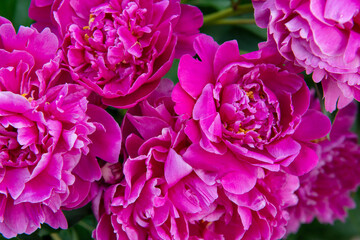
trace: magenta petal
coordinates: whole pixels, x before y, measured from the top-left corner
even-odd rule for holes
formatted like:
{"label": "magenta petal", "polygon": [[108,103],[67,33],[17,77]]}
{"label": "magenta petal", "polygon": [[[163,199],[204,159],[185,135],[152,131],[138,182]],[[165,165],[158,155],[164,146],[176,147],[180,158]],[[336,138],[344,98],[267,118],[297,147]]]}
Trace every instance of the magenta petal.
{"label": "magenta petal", "polygon": [[6,185],[9,192],[13,199],[17,199],[25,188],[25,184],[30,178],[30,173],[28,169],[26,168],[15,168],[13,169],[8,169],[7,168],[5,177],[1,185],[4,184]]}
{"label": "magenta petal", "polygon": [[[27,182],[26,187],[21,194],[18,199],[16,199],[15,203],[20,203],[24,201],[30,202],[33,203],[38,203],[50,198],[53,189],[56,188],[60,188],[60,181],[52,176],[48,173],[44,171],[43,172],[33,179],[30,180],[32,181]],[[46,181],[42,180],[46,178]]]}
{"label": "magenta petal", "polygon": [[226,175],[221,178],[221,182],[225,190],[235,194],[243,194],[250,191],[255,185],[257,181],[258,173],[257,175],[258,168],[250,165],[242,164],[243,168],[243,169],[237,171],[233,171],[229,170],[231,172],[224,174]]}
{"label": "magenta petal", "polygon": [[120,154],[121,144],[122,139],[120,127],[110,114],[109,114],[104,110],[94,105],[90,104],[89,103],[87,113],[90,117],[91,121],[99,123],[105,128],[103,129],[97,129],[90,137],[93,143],[90,147],[92,152],[95,156],[99,157],[105,161],[113,163],[117,162]]}
{"label": "magenta petal", "polygon": [[324,15],[325,18],[330,19],[336,21],[340,23],[345,23],[351,20],[358,12],[357,10],[360,8],[360,3],[356,1],[347,1],[345,5],[341,2],[334,0],[327,0],[325,4]]}
{"label": "magenta petal", "polygon": [[11,23],[9,20],[1,16],[0,17],[0,25],[6,24],[7,23]]}
{"label": "magenta petal", "polygon": [[144,142],[144,140],[138,136],[134,134],[130,134],[126,139],[125,144],[125,146],[130,157],[136,157],[138,153],[139,149]]}
{"label": "magenta petal", "polygon": [[328,134],[331,128],[331,122],[329,118],[327,116],[316,110],[310,109],[305,114],[302,118],[301,122],[296,130],[293,137],[302,141],[309,141],[322,138]]}
{"label": "magenta petal", "polygon": [[86,181],[93,182],[99,180],[101,177],[101,170],[97,161],[96,157],[90,153],[86,156],[82,155],[80,160],[79,162],[73,171],[75,173],[81,178]]}
{"label": "magenta petal", "polygon": [[[34,37],[30,38],[29,39],[26,46],[28,51],[37,59],[38,63],[38,64],[42,65],[48,62],[55,57],[56,51],[57,51],[59,47],[59,43],[57,37],[52,33],[51,32],[49,28],[46,28],[40,33],[36,35],[33,33]],[[21,36],[22,27],[20,27],[18,34],[20,38]],[[34,31],[33,29],[30,30]]]}
{"label": "magenta petal", "polygon": [[0,108],[1,110],[5,110],[10,112],[15,111],[19,113],[23,113],[31,108],[30,105],[29,101],[25,98],[17,94],[15,94],[11,92],[7,92],[3,91],[4,92],[0,92]]}
{"label": "magenta petal", "polygon": [[[223,154],[216,154],[205,151],[199,144],[195,143],[189,147],[183,155],[183,159],[191,166],[196,169],[201,169],[209,171],[217,172],[220,174],[224,174],[230,171],[241,171],[244,167],[250,171],[250,174],[254,174],[253,167],[249,167],[249,170],[244,162],[238,159],[229,151]],[[255,175],[257,176],[257,172]]]}
{"label": "magenta petal", "polygon": [[172,94],[172,99],[175,103],[175,107],[174,108],[175,112],[179,115],[184,115],[189,118],[192,114],[192,112],[195,102],[195,100],[189,95],[187,93],[178,83],[174,88]]}
{"label": "magenta petal", "polygon": [[185,132],[187,136],[188,136],[191,141],[195,143],[200,141],[201,137],[201,132],[197,124],[194,120],[190,119],[187,123],[185,128]]}
{"label": "magenta petal", "polygon": [[61,228],[63,229],[67,229],[68,228],[68,224],[64,214],[62,211],[57,211],[56,213],[52,212],[49,208],[44,207],[44,210],[46,218],[46,223],[54,229]]}
{"label": "magenta petal", "polygon": [[248,230],[250,228],[252,221],[252,214],[251,210],[245,207],[243,207],[239,206],[237,210],[239,214],[243,225],[245,230]]}
{"label": "magenta petal", "polygon": [[209,140],[213,142],[218,142],[218,138],[222,136],[222,125],[219,112],[218,114],[217,112],[216,114],[208,116],[205,118],[200,119],[200,121],[199,121],[201,129]]}
{"label": "magenta petal", "polygon": [[164,170],[164,175],[167,182],[170,187],[175,184],[182,178],[186,176],[192,171],[192,167],[184,161],[180,155],[176,153],[173,149],[170,149],[165,163]]}
{"label": "magenta petal", "polygon": [[203,16],[201,11],[196,7],[184,4],[181,4],[181,13],[178,24],[176,26],[174,31],[178,37],[177,43],[176,47],[175,58],[178,58],[185,54],[194,55],[193,42],[199,31],[198,29],[202,26],[203,22]]}
{"label": "magenta petal", "polygon": [[110,216],[104,214],[100,219],[96,228],[94,232],[93,233],[93,237],[98,240],[116,240],[116,236],[114,232],[113,233],[114,229],[112,227]]}
{"label": "magenta petal", "polygon": [[283,159],[289,156],[296,155],[300,152],[301,146],[300,144],[295,141],[290,137],[286,137],[288,138],[281,139],[281,140],[266,146],[266,148],[270,154],[278,160],[281,159]]}
{"label": "magenta petal", "polygon": [[[0,224],[0,228],[1,232],[4,236],[9,238],[14,237],[19,233],[24,233],[26,230],[29,224],[29,220],[27,216],[26,215],[26,205],[24,204],[20,204],[16,205],[14,204],[10,201],[8,201],[6,205],[5,216],[5,218],[9,220],[5,223],[1,222]],[[37,226],[35,227],[39,227],[41,226]]]}
{"label": "magenta petal", "polygon": [[221,70],[225,68],[228,64],[236,62],[238,62],[241,60],[238,46],[237,41],[233,40],[234,41],[228,41],[221,45],[219,47],[215,56],[214,63],[214,72],[216,76],[220,75]]}
{"label": "magenta petal", "polygon": [[214,40],[212,37],[204,34],[202,34],[196,38],[194,43],[194,47],[196,52],[204,64],[209,67],[208,71],[212,74],[213,71],[212,66],[213,68],[213,63],[215,56],[217,50],[219,46]]}
{"label": "magenta petal", "polygon": [[286,168],[285,168],[288,173],[298,176],[304,175],[304,174],[309,172],[310,171],[317,165],[318,161],[318,156],[316,152],[311,148],[303,144],[302,144],[300,153],[299,154],[290,165]]}
{"label": "magenta petal", "polygon": [[209,84],[207,84],[202,91],[201,95],[200,96],[196,102],[193,111],[193,116],[194,120],[197,120],[207,118],[216,114],[216,109],[214,100],[213,95],[213,85]]}
{"label": "magenta petal", "polygon": [[137,129],[141,135],[145,140],[150,138],[151,137],[156,136],[161,134],[163,128],[164,128],[168,127],[168,123],[159,118],[143,116],[134,116],[130,114],[126,115],[129,120]]}
{"label": "magenta petal", "polygon": [[[178,72],[179,81],[182,87],[191,97],[196,98],[200,95],[204,87],[209,83],[213,82],[212,73],[208,66],[198,60],[196,60],[189,55],[184,55],[180,60]],[[196,79],[196,81],[192,81],[191,79]]]}

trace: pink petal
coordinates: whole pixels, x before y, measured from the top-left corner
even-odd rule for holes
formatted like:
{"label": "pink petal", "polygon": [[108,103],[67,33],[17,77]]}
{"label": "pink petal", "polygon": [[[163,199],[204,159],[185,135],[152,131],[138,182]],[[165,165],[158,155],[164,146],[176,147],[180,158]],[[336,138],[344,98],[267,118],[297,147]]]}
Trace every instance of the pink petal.
{"label": "pink petal", "polygon": [[92,152],[95,156],[99,157],[105,161],[113,163],[117,162],[119,158],[121,146],[122,137],[120,128],[118,124],[110,114],[109,114],[103,109],[89,103],[87,113],[90,118],[90,121],[100,123],[105,129],[97,129],[90,137],[93,143],[90,147]]}
{"label": "pink petal", "polygon": [[170,187],[175,184],[184,177],[188,175],[192,171],[192,167],[184,161],[180,155],[176,153],[173,149],[170,149],[165,163],[164,170],[164,175],[167,182]]}

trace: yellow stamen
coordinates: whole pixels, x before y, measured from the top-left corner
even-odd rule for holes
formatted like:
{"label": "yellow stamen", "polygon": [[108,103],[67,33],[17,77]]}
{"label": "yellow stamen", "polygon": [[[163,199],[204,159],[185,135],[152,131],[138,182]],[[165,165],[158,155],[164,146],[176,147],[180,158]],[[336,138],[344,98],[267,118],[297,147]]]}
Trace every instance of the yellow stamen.
{"label": "yellow stamen", "polygon": [[92,21],[93,23],[95,19],[95,15],[94,14],[90,14],[89,19],[89,25],[91,25]]}
{"label": "yellow stamen", "polygon": [[240,133],[246,133],[251,130],[244,129],[240,127],[239,128],[239,129],[237,133],[239,134]]}
{"label": "yellow stamen", "polygon": [[231,127],[230,126],[226,127],[227,130],[232,132],[234,129]]}
{"label": "yellow stamen", "polygon": [[246,94],[250,99],[254,99],[254,95],[253,91],[248,91],[250,92],[246,92]]}
{"label": "yellow stamen", "polygon": [[237,131],[238,135],[240,133],[245,133],[245,134],[249,132],[250,131],[256,130],[254,129],[256,128],[251,129],[247,129],[241,128],[241,124],[239,127],[238,133]]}
{"label": "yellow stamen", "polygon": [[89,30],[91,28],[89,26],[85,26],[84,25],[83,30]]}
{"label": "yellow stamen", "polygon": [[29,94],[24,93],[20,95],[22,96],[28,100],[30,102],[34,99],[30,97],[28,99],[27,95]]}

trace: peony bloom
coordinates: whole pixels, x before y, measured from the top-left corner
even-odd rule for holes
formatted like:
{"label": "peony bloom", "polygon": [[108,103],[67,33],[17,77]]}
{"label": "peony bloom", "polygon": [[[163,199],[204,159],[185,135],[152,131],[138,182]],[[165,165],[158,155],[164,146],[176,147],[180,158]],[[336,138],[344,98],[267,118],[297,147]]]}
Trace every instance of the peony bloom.
{"label": "peony bloom", "polygon": [[319,140],[319,163],[312,171],[300,177],[300,188],[296,191],[299,201],[297,205],[289,208],[290,215],[290,219],[288,227],[288,233],[296,232],[302,223],[309,223],[316,217],[321,223],[332,223],[336,220],[344,220],[347,214],[346,209],[355,207],[355,204],[350,194],[356,190],[360,184],[360,147],[358,144],[358,139],[355,133],[349,131],[354,122],[356,114],[356,108],[355,104],[351,104],[339,111],[333,124],[329,139],[325,138]]}
{"label": "peony bloom", "polygon": [[359,46],[360,36],[358,32],[359,24],[359,16],[360,2],[352,0],[339,1],[333,0],[320,1],[310,0],[292,1],[270,0],[253,0],[256,21],[259,26],[264,28],[268,27],[268,34],[270,41],[274,41],[279,51],[283,57],[306,69],[307,74],[313,73],[313,80],[317,83],[321,81],[323,87],[325,100],[325,106],[328,111],[332,111],[337,108],[342,108],[351,102],[353,99],[360,100],[360,79],[359,75],[360,63]]}
{"label": "peony bloom", "polygon": [[[163,80],[160,85],[148,98],[129,110],[124,119],[122,128],[125,141],[125,160],[123,166],[117,166],[124,174],[123,178],[115,176],[117,171],[112,168],[106,173],[113,172],[115,177],[108,177],[111,173],[106,175],[104,181],[111,184],[117,177],[118,183],[109,186],[103,195],[104,209],[100,208],[100,212],[94,215],[100,215],[99,223],[94,233],[94,238],[99,240],[116,239],[186,239],[188,235],[188,224],[184,215],[187,212],[195,212],[207,207],[217,197],[216,186],[207,186],[196,174],[193,170],[182,158],[181,154],[188,144],[184,131],[181,119],[174,115],[173,104],[170,96],[173,85],[170,80]],[[109,183],[107,179],[112,179]]]}
{"label": "peony bloom", "polygon": [[[182,4],[177,0],[148,1],[144,0],[104,0],[88,1],[62,0],[44,1],[32,0],[29,12],[30,16],[38,22],[33,26],[40,28],[50,26],[59,36],[66,59],[66,64],[70,69],[75,81],[89,88],[101,96],[104,104],[122,108],[126,108],[134,105],[153,91],[170,68],[174,58],[186,53],[193,53],[192,44],[193,40],[198,34],[199,28],[202,24],[202,14],[198,8]],[[52,19],[50,24],[48,18]]]}
{"label": "peony bloom", "polygon": [[[218,186],[218,199],[213,203],[210,211],[205,211],[200,214],[203,218],[199,221],[190,221],[189,227],[192,240],[199,239],[222,239],[231,240],[235,239],[252,240],[258,239],[259,240],[281,239],[284,235],[286,230],[286,226],[289,216],[286,210],[287,206],[293,206],[298,202],[294,192],[299,187],[298,177],[281,172],[267,172],[263,177],[258,179],[258,181],[254,188],[248,192],[243,194],[233,194]],[[245,179],[241,181],[234,181],[234,184],[242,184]]]}
{"label": "peony bloom", "polygon": [[[170,99],[172,85],[171,81],[163,81],[158,89],[146,99],[127,112],[122,128],[125,141],[125,160],[123,166],[115,165],[103,167],[106,190],[95,201],[95,214],[100,221],[93,235],[96,240],[123,239],[279,239],[285,234],[285,228],[288,218],[287,207],[294,205],[297,201],[294,191],[298,188],[298,177],[284,172],[275,172],[265,171],[259,167],[254,167],[244,161],[240,162],[230,152],[226,155],[209,156],[205,154],[200,157],[198,166],[191,149],[198,147],[192,145],[186,134],[185,123],[184,119],[176,115],[173,110],[174,103]],[[208,159],[208,167],[200,166],[204,159]],[[255,183],[250,179],[256,175]],[[216,162],[222,163],[220,167]]]}
{"label": "peony bloom", "polygon": [[89,91],[80,85],[69,84],[53,86],[54,82],[59,83],[60,72],[56,52],[58,39],[46,29],[40,33],[31,28],[21,27],[17,35],[11,25],[5,19],[0,19],[0,60],[0,145],[1,149],[0,158],[0,231],[3,236],[9,238],[21,233],[31,234],[44,222],[54,228],[67,228],[67,222],[61,210],[80,207],[89,202],[97,193],[97,187],[93,183],[101,178],[101,171],[97,158],[110,162],[117,162],[120,150],[121,136],[119,126],[107,112],[96,106],[89,104],[87,98]]}
{"label": "peony bloom", "polygon": [[59,71],[60,55],[57,54],[58,47],[58,41],[56,36],[51,33],[49,29],[45,29],[40,33],[35,29],[21,26],[17,34],[10,21],[0,17],[0,91],[10,91],[17,94],[22,94],[32,98],[38,98],[43,95],[50,86],[54,85],[54,82],[59,81],[57,77],[57,72]]}
{"label": "peony bloom", "polygon": [[241,176],[248,178],[246,187],[234,185],[230,181],[236,176],[232,174],[223,176],[224,183],[230,180],[229,185],[234,191],[243,192],[245,187],[248,191],[256,182],[256,168],[261,167],[273,171],[277,171],[281,168],[290,173],[297,175],[301,175],[311,170],[317,164],[317,155],[310,141],[325,136],[328,132],[331,126],[329,119],[318,111],[308,110],[309,104],[309,91],[303,79],[299,75],[287,70],[280,57],[274,54],[272,48],[265,47],[259,51],[243,55],[239,55],[238,44],[234,41],[227,42],[219,46],[211,37],[203,35],[195,40],[195,49],[200,60],[195,59],[188,55],[181,58],[178,71],[179,83],[175,86],[172,97],[176,104],[175,111],[189,120],[186,124],[185,132],[194,144],[188,149],[191,153],[193,164],[204,169],[223,169],[222,162],[215,159],[222,158],[229,158],[231,152],[239,161],[240,166],[243,162],[250,163],[252,171],[242,171]]}
{"label": "peony bloom", "polygon": [[111,162],[117,162],[121,140],[119,128],[115,121],[101,108],[87,104],[86,96],[87,90],[78,85],[60,85],[49,90],[45,96],[38,100],[32,100],[8,91],[1,91],[0,122],[1,138],[0,197],[1,201],[0,216],[0,232],[6,237],[13,237],[20,232],[29,234],[39,228],[41,223],[46,223],[55,228],[66,228],[67,223],[60,209],[72,209],[83,206],[96,194],[93,183],[101,178],[101,171],[96,157]]}

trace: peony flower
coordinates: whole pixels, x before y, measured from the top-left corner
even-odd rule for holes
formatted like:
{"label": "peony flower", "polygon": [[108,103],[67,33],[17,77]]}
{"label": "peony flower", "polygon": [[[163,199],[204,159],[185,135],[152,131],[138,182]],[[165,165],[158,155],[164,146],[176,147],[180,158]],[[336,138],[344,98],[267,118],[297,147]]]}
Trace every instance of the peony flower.
{"label": "peony flower", "polygon": [[[205,154],[200,157],[198,165],[191,150],[199,146],[192,144],[186,134],[185,123],[184,119],[176,115],[173,110],[174,103],[170,99],[172,83],[164,80],[158,89],[146,99],[127,112],[122,126],[125,142],[125,154],[123,167],[118,165],[104,166],[104,193],[98,196],[94,202],[95,206],[95,214],[99,220],[98,225],[92,236],[97,240],[120,239],[277,239],[284,235],[288,218],[287,207],[294,205],[297,201],[294,191],[298,188],[298,177],[284,172],[271,172],[258,167],[254,167],[244,161],[240,162],[230,152],[226,155],[209,156]],[[200,166],[204,159],[208,159],[208,167]],[[253,185],[252,175],[257,175]],[[220,167],[216,162],[222,162]],[[119,174],[122,170],[123,176]]]}
{"label": "peony flower", "polygon": [[[298,177],[281,172],[267,172],[263,178],[259,179],[255,187],[245,194],[235,194],[228,192],[220,187],[218,187],[218,198],[213,205],[211,212],[202,212],[202,220],[189,223],[191,239],[241,239],[245,240],[264,239],[280,239],[284,236],[288,219],[288,213],[285,209],[289,206],[293,206],[298,202],[294,192],[298,187]],[[241,181],[234,181],[235,184],[242,184]]]}
{"label": "peony flower", "polygon": [[80,207],[89,202],[96,194],[96,187],[93,183],[101,178],[101,171],[96,156],[108,162],[117,162],[121,140],[118,124],[102,109],[93,105],[87,105],[86,90],[77,85],[61,85],[53,88],[42,98],[38,100],[27,99],[21,95],[6,91],[0,91],[1,104],[0,108],[1,152],[1,163],[0,197],[1,201],[0,216],[0,232],[6,237],[13,237],[20,233],[32,233],[44,222],[55,228],[67,228],[67,223],[60,209],[72,209]]}
{"label": "peony flower", "polygon": [[22,94],[32,98],[38,98],[45,94],[47,89],[59,81],[57,72],[59,71],[60,55],[57,54],[58,47],[58,41],[56,36],[49,31],[49,29],[45,29],[40,33],[35,29],[21,26],[17,34],[10,21],[0,17],[0,91],[10,91],[17,94]]}
{"label": "peony flower", "polygon": [[[112,183],[106,190],[102,199],[103,207],[94,212],[100,217],[98,225],[93,235],[94,239],[186,239],[189,233],[188,224],[184,215],[188,212],[195,212],[207,207],[217,197],[216,186],[207,186],[181,157],[181,153],[187,146],[187,139],[182,128],[181,119],[176,116],[173,111],[173,103],[170,96],[173,85],[170,80],[163,80],[158,88],[148,98],[129,110],[124,118],[122,128],[125,141],[125,160],[123,166],[117,166],[123,173],[125,177],[117,176],[117,171],[112,167],[106,167],[108,173],[104,179],[105,183]],[[116,184],[113,179],[119,179]]]}
{"label": "peony flower", "polygon": [[278,50],[283,57],[306,69],[307,74],[313,73],[313,80],[317,83],[321,81],[323,88],[325,100],[325,106],[328,111],[332,111],[337,108],[342,108],[349,104],[353,99],[360,100],[360,90],[359,86],[360,82],[359,72],[360,66],[359,44],[360,38],[358,31],[359,25],[359,16],[360,2],[352,0],[338,1],[333,0],[321,1],[310,0],[294,1],[266,0],[253,0],[256,21],[259,26],[264,28],[268,27],[268,38],[276,44]]}
{"label": "peony flower", "polygon": [[21,27],[16,35],[12,26],[5,19],[0,19],[0,53],[2,57],[0,61],[0,177],[0,232],[5,237],[10,238],[22,233],[31,234],[44,222],[54,228],[67,228],[67,222],[61,210],[68,210],[80,207],[89,202],[97,193],[97,186],[93,183],[101,178],[101,171],[97,158],[113,163],[117,161],[120,150],[121,136],[119,126],[106,111],[96,106],[89,104],[87,98],[90,91],[79,85],[69,84],[52,86],[62,81],[56,54],[58,39],[46,29],[40,33],[31,28]]}
{"label": "peony flower", "polygon": [[[48,26],[55,30],[60,39],[66,59],[66,63],[70,70],[75,81],[89,88],[101,96],[104,104],[122,108],[126,108],[134,105],[147,96],[156,88],[160,81],[170,68],[174,58],[186,53],[193,53],[192,42],[197,34],[202,23],[202,14],[198,8],[182,4],[177,0],[146,1],[142,0],[108,0],[86,1],[64,0],[42,1],[32,0],[29,12],[30,16],[37,21],[36,27],[40,28]],[[52,20],[50,26],[48,22],[49,16]]]}
{"label": "peony flower", "polygon": [[[232,40],[219,46],[211,37],[203,35],[195,40],[195,49],[200,60],[195,59],[188,55],[183,56],[180,60],[178,73],[179,81],[172,94],[172,98],[176,104],[175,109],[176,113],[190,119],[186,124],[185,132],[194,144],[187,151],[191,152],[191,164],[195,164],[199,168],[212,170],[217,169],[227,169],[222,165],[225,160],[231,158],[235,163],[238,159],[238,172],[223,176],[223,182],[229,182],[229,187],[238,192],[251,189],[257,180],[256,168],[260,167],[273,171],[278,171],[282,169],[294,175],[301,175],[311,170],[317,164],[317,157],[313,144],[309,141],[325,136],[328,132],[331,125],[329,119],[318,111],[308,110],[309,104],[309,91],[303,78],[287,69],[280,57],[274,54],[274,50],[267,46],[256,52],[240,55],[237,43]],[[235,185],[231,182],[234,177],[241,177],[247,178],[247,185]],[[244,163],[251,163],[248,171],[241,170]],[[224,160],[218,161],[219,156]]]}
{"label": "peony flower", "polygon": [[329,139],[325,138],[319,139],[319,163],[312,171],[300,177],[300,188],[296,191],[299,201],[297,205],[289,208],[290,215],[290,219],[288,227],[288,233],[296,232],[302,223],[310,223],[315,217],[322,223],[332,223],[336,220],[344,220],[347,215],[346,209],[355,207],[355,204],[350,194],[358,188],[360,184],[360,170],[359,166],[360,152],[357,135],[349,130],[354,122],[356,114],[356,105],[353,103],[339,111],[333,124]]}

